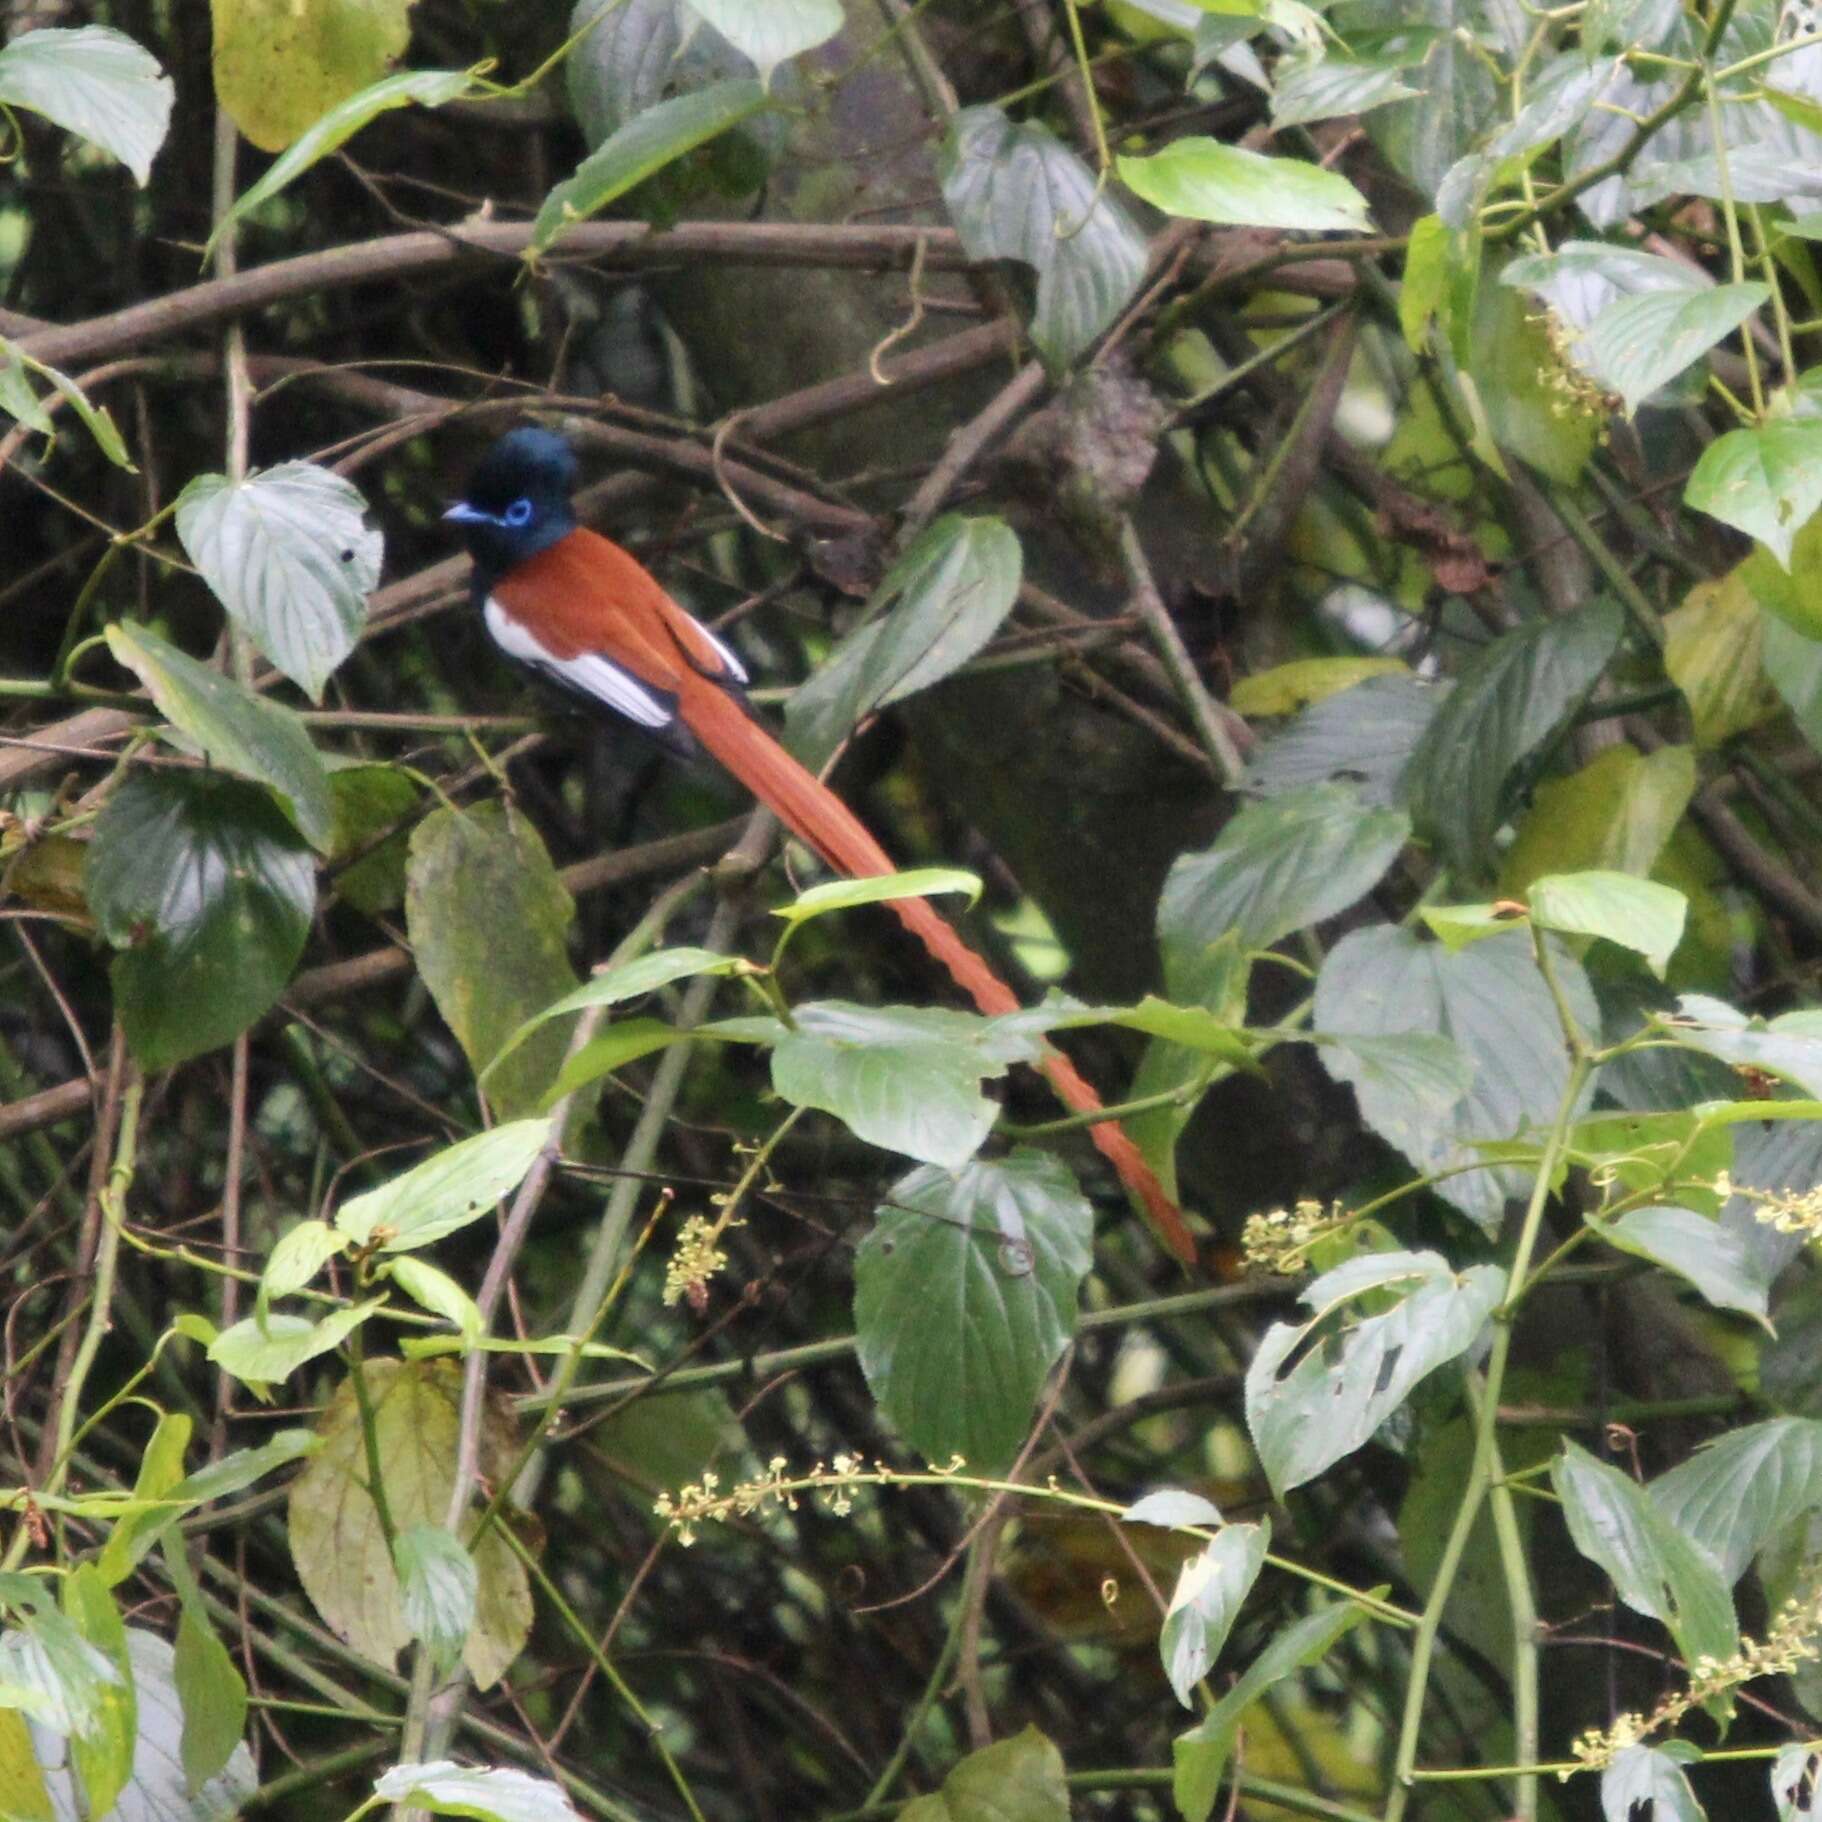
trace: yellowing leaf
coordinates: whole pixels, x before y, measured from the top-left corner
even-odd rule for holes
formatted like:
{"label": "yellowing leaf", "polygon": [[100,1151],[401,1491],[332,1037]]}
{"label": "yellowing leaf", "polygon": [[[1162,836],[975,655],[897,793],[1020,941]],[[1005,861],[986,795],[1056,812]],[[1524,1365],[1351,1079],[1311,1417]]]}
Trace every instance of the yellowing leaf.
{"label": "yellowing leaf", "polygon": [[1372,676],[1406,672],[1407,667],[1397,658],[1367,656],[1344,656],[1291,661],[1238,681],[1229,698],[1234,709],[1244,715],[1283,715],[1336,694]]}
{"label": "yellowing leaf", "polygon": [[1718,580],[1694,585],[1682,605],[1666,617],[1665,669],[1689,702],[1698,747],[1713,747],[1773,717],[1782,705],[1762,665],[1763,624],[1757,603],[1738,569]]}
{"label": "yellowing leaf", "polygon": [[1651,875],[1695,788],[1696,772],[1693,749],[1673,746],[1645,756],[1628,746],[1607,749],[1576,773],[1540,783],[1499,872],[1500,892],[1507,897],[1523,897],[1532,881],[1545,874],[1606,868],[1642,877]]}
{"label": "yellowing leaf", "polygon": [[387,74],[408,43],[410,0],[210,0],[214,32],[213,69],[217,97],[244,135],[263,151],[280,152],[332,108]]}

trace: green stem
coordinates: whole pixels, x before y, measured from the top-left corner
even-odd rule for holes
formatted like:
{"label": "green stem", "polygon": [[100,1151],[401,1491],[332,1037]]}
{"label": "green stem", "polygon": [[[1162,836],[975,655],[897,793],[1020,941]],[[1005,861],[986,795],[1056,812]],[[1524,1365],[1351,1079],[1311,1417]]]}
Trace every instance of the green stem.
{"label": "green stem", "polygon": [[[1492,1477],[1489,1501],[1513,1634],[1513,1665],[1512,1674],[1514,1754],[1522,1763],[1535,1759],[1539,1743],[1539,1660],[1537,1611],[1513,1494],[1507,1483],[1495,1433],[1489,1466]],[[1514,1815],[1517,1822],[1536,1822],[1539,1804],[1536,1777],[1528,1776],[1518,1779]],[[1496,1406],[1491,1415],[1497,1422]]]}

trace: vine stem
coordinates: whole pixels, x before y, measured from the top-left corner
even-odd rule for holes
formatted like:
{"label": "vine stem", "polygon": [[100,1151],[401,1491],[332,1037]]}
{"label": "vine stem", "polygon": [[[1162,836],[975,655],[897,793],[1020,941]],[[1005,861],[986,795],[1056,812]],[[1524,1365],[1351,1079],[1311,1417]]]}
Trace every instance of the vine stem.
{"label": "vine stem", "polygon": [[[1421,1723],[1433,1654],[1448,1600],[1481,1503],[1501,1472],[1496,1430],[1499,1400],[1510,1352],[1513,1316],[1540,1236],[1551,1184],[1566,1149],[1568,1133],[1594,1065],[1572,1020],[1564,1026],[1571,1053],[1569,1076],[1539,1162],[1508,1274],[1505,1299],[1494,1315],[1494,1336],[1483,1375],[1470,1375],[1471,1394],[1476,1408],[1475,1445],[1466,1485],[1414,1638],[1391,1789],[1383,1822],[1401,1822],[1413,1787]],[[1512,1615],[1517,1640],[1514,1679],[1515,1711],[1527,1682],[1531,1693],[1529,1747],[1521,1747],[1520,1757],[1529,1760],[1535,1753],[1536,1646],[1534,1632],[1526,1637],[1519,1609],[1531,1606],[1513,1514],[1511,1540],[1519,1553],[1516,1583],[1523,1591]],[[1538,1810],[1535,1777],[1519,1779],[1516,1815],[1531,1822]],[[1559,1014],[1568,1019],[1567,1007],[1559,1000]],[[1502,1561],[1508,1541],[1501,1539]]]}

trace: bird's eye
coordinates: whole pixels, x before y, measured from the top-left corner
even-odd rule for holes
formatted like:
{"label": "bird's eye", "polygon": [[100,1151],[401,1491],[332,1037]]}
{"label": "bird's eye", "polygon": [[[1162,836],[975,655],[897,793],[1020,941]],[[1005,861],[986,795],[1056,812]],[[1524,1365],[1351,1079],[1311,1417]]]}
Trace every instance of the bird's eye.
{"label": "bird's eye", "polygon": [[511,504],[506,510],[503,516],[504,522],[509,527],[521,527],[529,523],[533,515],[533,507],[530,499],[522,497]]}

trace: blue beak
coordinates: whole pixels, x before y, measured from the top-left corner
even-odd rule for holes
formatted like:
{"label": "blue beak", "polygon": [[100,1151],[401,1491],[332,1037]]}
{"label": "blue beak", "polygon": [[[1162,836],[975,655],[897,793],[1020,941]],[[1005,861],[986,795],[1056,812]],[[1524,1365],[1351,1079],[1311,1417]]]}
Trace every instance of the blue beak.
{"label": "blue beak", "polygon": [[495,517],[475,507],[466,501],[459,501],[445,511],[442,517],[445,521],[451,521],[459,523],[499,523]]}

